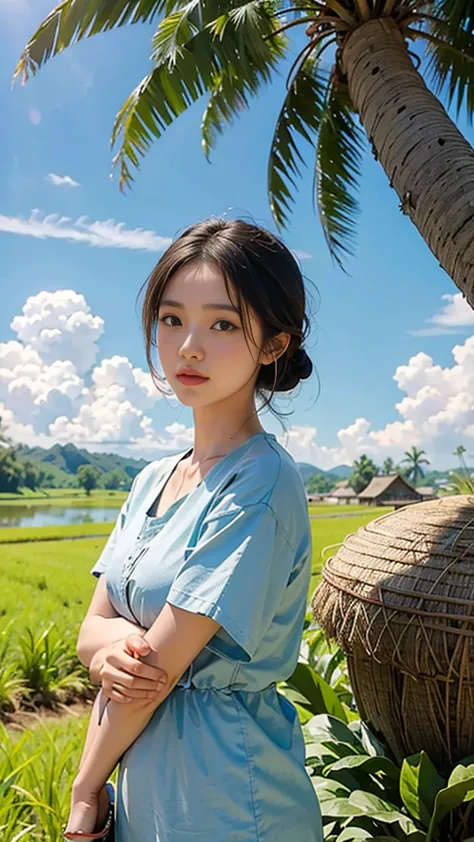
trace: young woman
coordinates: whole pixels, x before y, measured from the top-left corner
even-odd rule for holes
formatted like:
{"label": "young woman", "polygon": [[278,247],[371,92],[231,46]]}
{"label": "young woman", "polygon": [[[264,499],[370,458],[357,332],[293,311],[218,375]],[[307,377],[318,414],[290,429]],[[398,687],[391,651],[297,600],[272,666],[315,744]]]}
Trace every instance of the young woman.
{"label": "young woman", "polygon": [[[322,834],[318,802],[304,766],[304,742],[295,707],[276,690],[276,683],[289,677],[296,666],[310,581],[311,537],[305,488],[292,456],[260,424],[255,400],[291,390],[312,372],[312,363],[301,346],[309,326],[302,275],[291,252],[269,232],[240,220],[210,219],[189,228],[167,249],[148,280],[142,313],[148,362],[158,388],[161,382],[151,356],[156,345],[165,378],[182,404],[193,408],[195,442],[186,451],[152,462],[138,474],[106,546],[91,572],[100,578],[78,637],[78,654],[102,688],[94,704],[81,763],[73,788],[71,812],[65,834],[67,839],[111,838],[114,820],[116,842],[320,842]],[[113,786],[105,781],[119,762],[116,811],[112,804]]]}

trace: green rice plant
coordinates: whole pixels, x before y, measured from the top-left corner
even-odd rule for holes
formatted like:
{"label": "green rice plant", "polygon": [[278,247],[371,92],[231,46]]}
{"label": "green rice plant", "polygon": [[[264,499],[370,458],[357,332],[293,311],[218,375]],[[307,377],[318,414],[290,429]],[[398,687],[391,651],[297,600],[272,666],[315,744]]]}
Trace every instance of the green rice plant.
{"label": "green rice plant", "polygon": [[70,634],[65,637],[60,635],[54,623],[42,631],[36,632],[27,625],[18,638],[19,652],[18,667],[21,678],[25,681],[28,700],[35,705],[53,706],[58,701],[64,702],[76,695],[84,695],[89,685],[88,672],[78,660]]}
{"label": "green rice plant", "polygon": [[11,622],[0,632],[0,715],[2,711],[8,712],[17,711],[26,686],[24,679],[19,675],[17,666],[14,662],[10,660],[12,633],[10,630]]}
{"label": "green rice plant", "polygon": [[39,720],[35,728],[27,730],[19,737],[8,732],[5,727],[0,726],[0,837],[3,842],[18,842],[22,839],[32,842],[59,842],[62,838],[62,829],[67,821],[72,783],[78,767],[87,725],[88,717],[75,720],[71,729],[71,717],[57,723],[44,723]]}

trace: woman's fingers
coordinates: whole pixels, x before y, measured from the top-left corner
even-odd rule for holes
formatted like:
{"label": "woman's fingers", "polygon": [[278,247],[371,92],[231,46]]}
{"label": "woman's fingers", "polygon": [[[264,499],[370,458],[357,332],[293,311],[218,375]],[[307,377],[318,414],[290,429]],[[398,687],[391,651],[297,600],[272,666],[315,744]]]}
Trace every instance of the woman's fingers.
{"label": "woman's fingers", "polygon": [[158,682],[166,682],[167,674],[159,668],[151,665],[146,664],[136,659],[122,650],[113,650],[105,656],[105,661],[110,667],[115,667],[129,675],[138,682],[143,679],[147,681]]}

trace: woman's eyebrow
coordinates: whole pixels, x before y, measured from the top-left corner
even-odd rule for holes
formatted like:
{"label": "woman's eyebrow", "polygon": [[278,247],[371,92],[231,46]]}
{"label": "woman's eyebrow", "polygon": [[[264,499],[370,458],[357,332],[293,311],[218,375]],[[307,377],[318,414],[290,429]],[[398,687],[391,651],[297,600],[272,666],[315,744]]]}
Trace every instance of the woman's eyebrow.
{"label": "woman's eyebrow", "polygon": [[[207,310],[224,310],[233,312],[238,314],[238,310],[232,305],[227,303],[210,303],[202,305],[202,309]],[[184,309],[184,305],[176,300],[168,299],[162,299],[161,306],[170,306],[178,308]]]}

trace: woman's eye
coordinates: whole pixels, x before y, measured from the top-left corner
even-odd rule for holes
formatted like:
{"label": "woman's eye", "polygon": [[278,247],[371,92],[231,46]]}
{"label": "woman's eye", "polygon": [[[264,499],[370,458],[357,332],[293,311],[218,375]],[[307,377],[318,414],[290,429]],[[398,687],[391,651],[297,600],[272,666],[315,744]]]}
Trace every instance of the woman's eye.
{"label": "woman's eye", "polygon": [[179,323],[179,318],[173,315],[166,315],[159,320],[166,324],[167,324],[170,326],[168,322],[166,322],[166,319],[177,319]]}
{"label": "woman's eye", "polygon": [[219,324],[227,326],[222,330],[217,331],[219,332],[231,332],[235,330],[236,329],[234,325],[232,325],[229,321],[225,320],[217,320],[219,321],[214,324]]}

